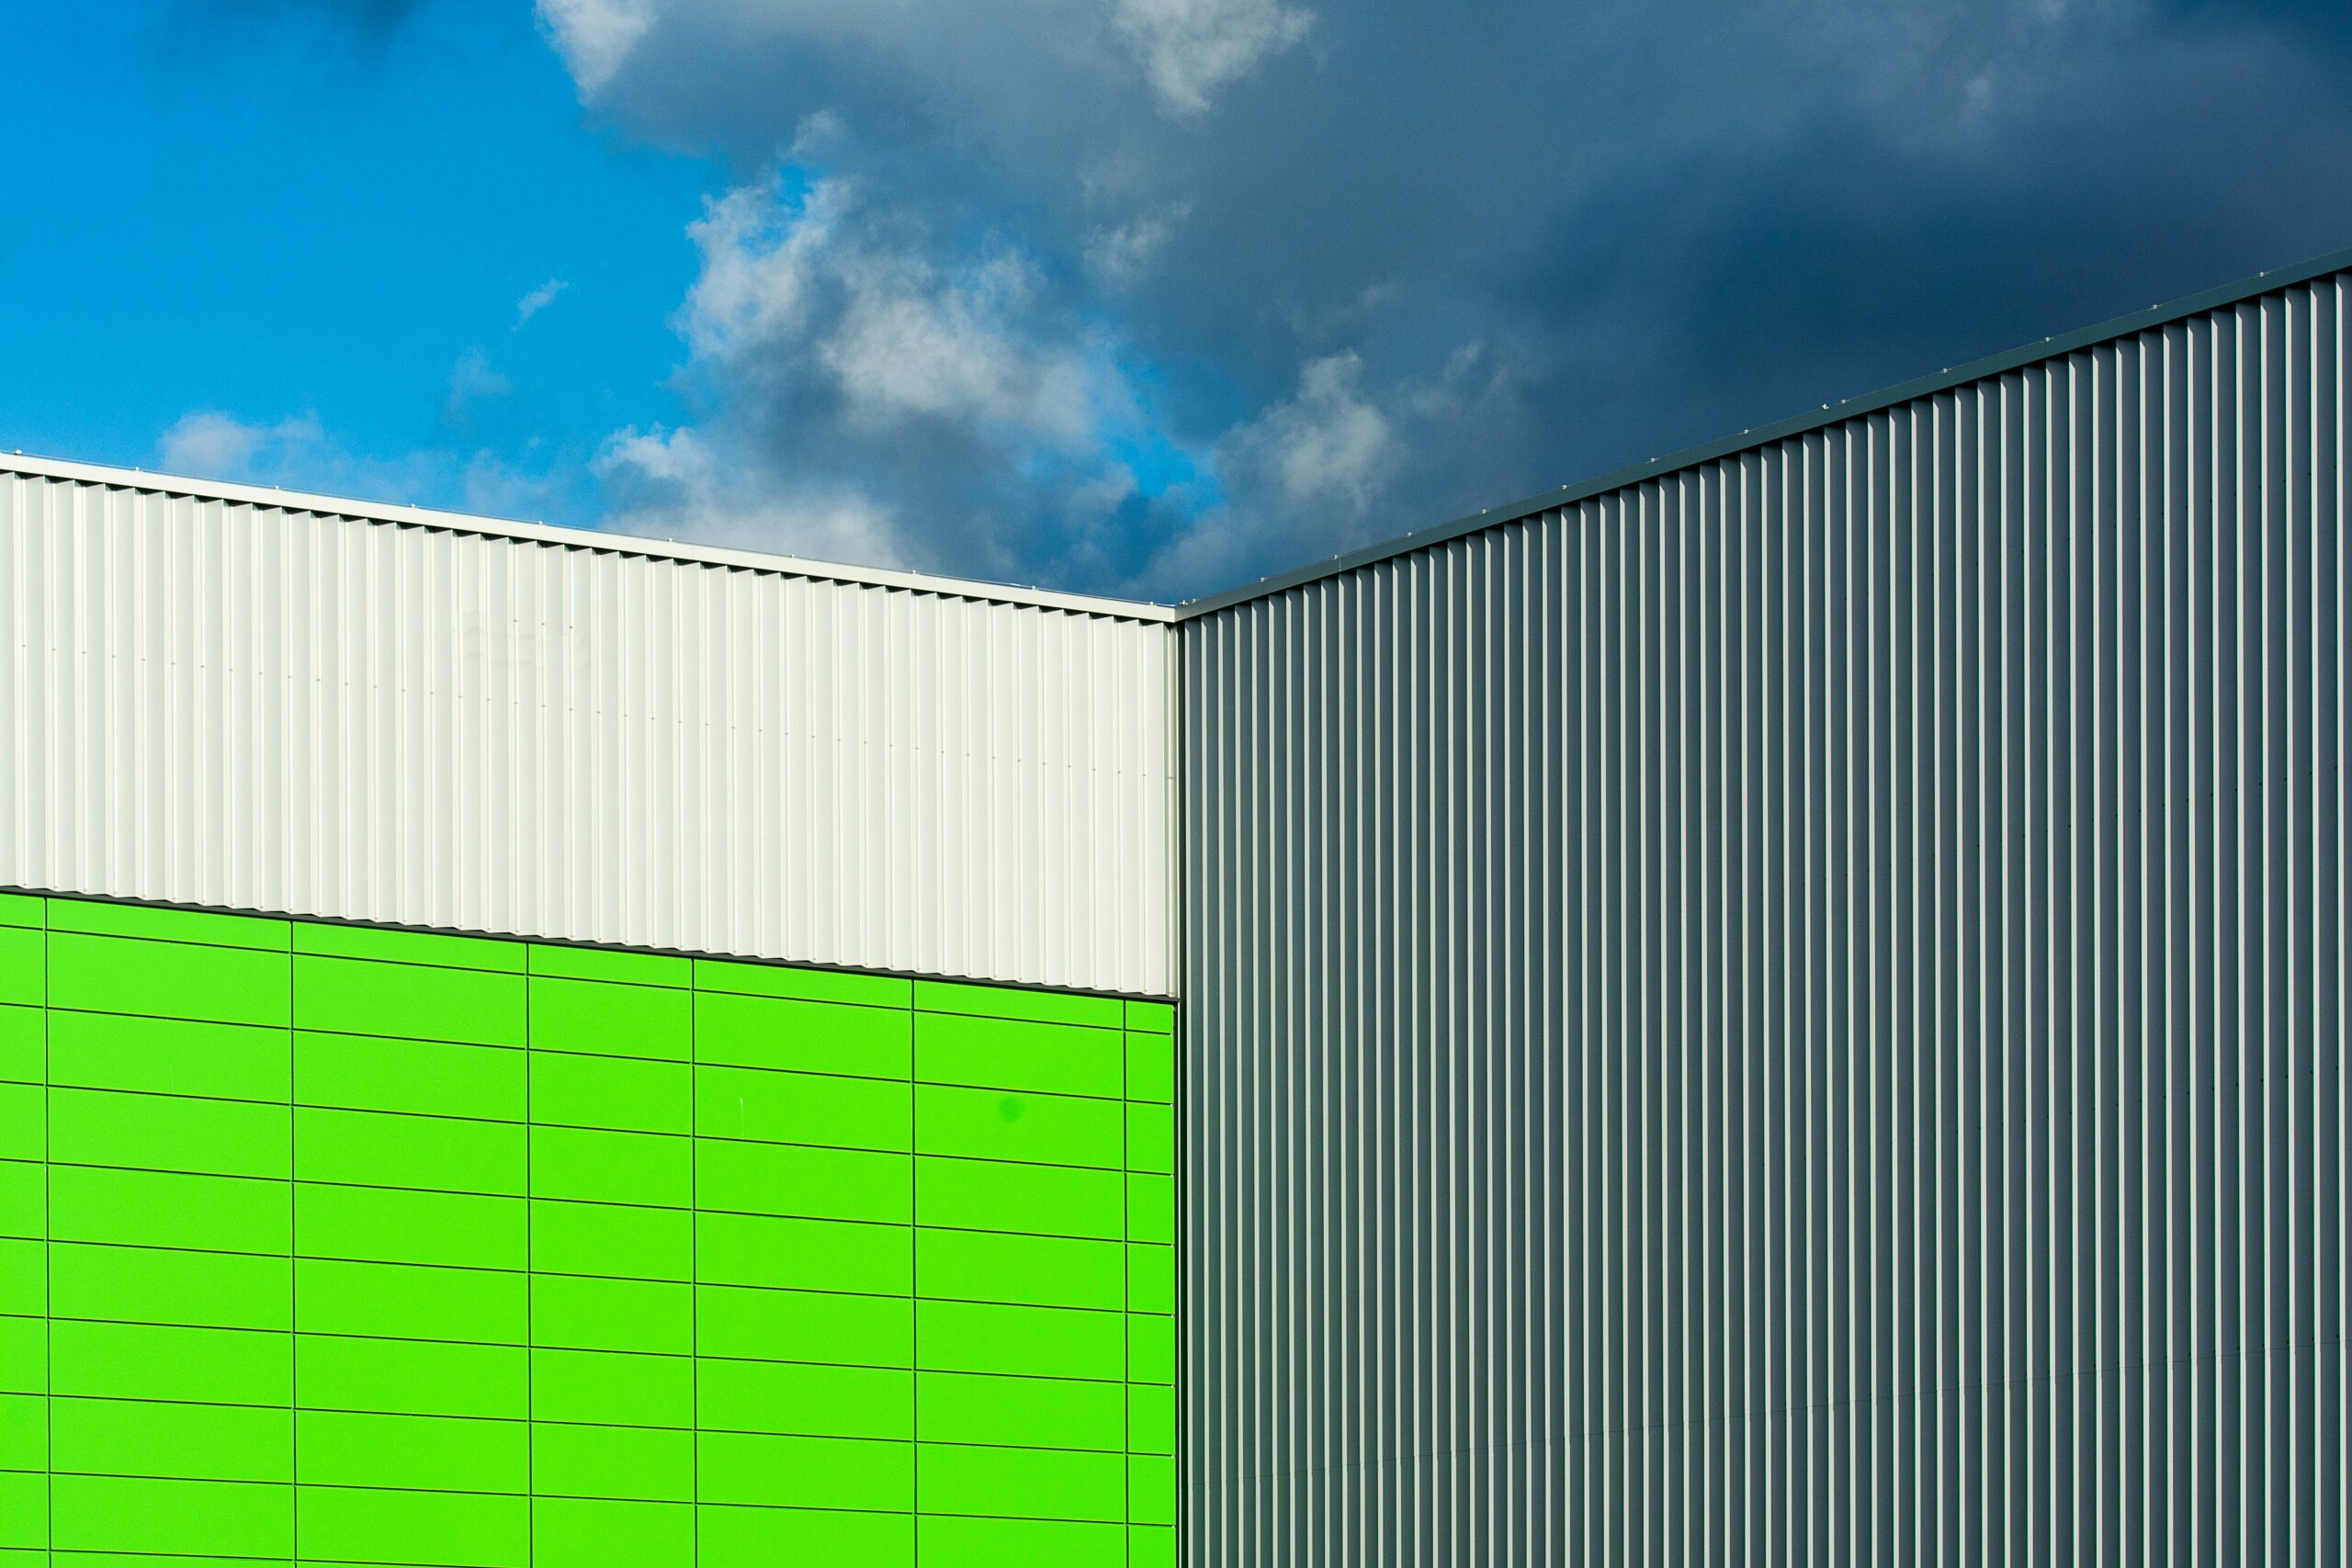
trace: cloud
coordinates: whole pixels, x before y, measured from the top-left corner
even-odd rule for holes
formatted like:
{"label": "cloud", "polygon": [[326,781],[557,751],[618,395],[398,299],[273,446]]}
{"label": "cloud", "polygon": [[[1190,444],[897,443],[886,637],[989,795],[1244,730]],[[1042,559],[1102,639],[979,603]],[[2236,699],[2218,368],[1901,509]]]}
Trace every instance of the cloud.
{"label": "cloud", "polygon": [[315,415],[297,416],[269,424],[245,423],[217,410],[196,410],[181,417],[160,438],[156,454],[163,471],[189,477],[235,480],[260,471],[273,471],[284,463],[317,450],[324,444],[324,434]]}
{"label": "cloud", "polygon": [[1208,110],[1211,94],[1253,72],[1262,62],[1293,47],[1307,33],[1310,14],[1270,0],[1118,0],[1114,13],[1118,29],[1136,52],[1164,107],[1181,115],[1199,115]]}
{"label": "cloud", "polygon": [[907,560],[889,517],[874,502],[852,490],[780,494],[738,462],[721,457],[693,428],[639,430],[632,426],[614,434],[596,457],[593,468],[618,502],[605,525],[628,534],[786,553],[808,559],[886,567],[901,567]]}
{"label": "cloud", "polygon": [[510,378],[495,368],[479,347],[468,347],[453,367],[442,411],[442,419],[447,425],[462,428],[469,423],[474,406],[488,400],[507,397],[514,389]]}
{"label": "cloud", "polygon": [[571,286],[562,278],[551,278],[526,294],[517,302],[514,327],[517,331],[550,304]]}
{"label": "cloud", "polygon": [[740,516],[850,516],[912,564],[1085,586],[1185,592],[1445,519],[2345,243],[2352,207],[2352,100],[2340,88],[2351,28],[2312,0],[1997,0],[1956,9],[1810,0],[1766,10],[1713,0],[1588,7],[1500,0],[1465,11],[1385,0],[1035,0],[984,8],[945,0],[734,0],[597,11],[620,44],[588,51],[586,10],[558,19],[541,13],[596,114],[622,136],[721,157],[766,177],[738,175],[695,224],[698,271],[677,312],[688,429],[716,473],[699,489]]}
{"label": "cloud", "polygon": [[611,80],[657,19],[654,0],[537,0],[537,15],[584,98],[593,96]]}

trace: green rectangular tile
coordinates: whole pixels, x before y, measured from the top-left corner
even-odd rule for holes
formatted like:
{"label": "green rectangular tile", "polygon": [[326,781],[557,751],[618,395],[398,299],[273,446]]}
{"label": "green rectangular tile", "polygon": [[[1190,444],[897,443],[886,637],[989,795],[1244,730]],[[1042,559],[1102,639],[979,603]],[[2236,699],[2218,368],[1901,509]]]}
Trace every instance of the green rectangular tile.
{"label": "green rectangular tile", "polygon": [[308,1409],[300,1413],[296,1429],[302,1484],[489,1492],[527,1492],[530,1487],[530,1451],[526,1422],[462,1417],[383,1415]]}
{"label": "green rectangular tile", "polygon": [[533,1568],[697,1568],[695,1510],[686,1504],[537,1496],[533,1499]]}
{"label": "green rectangular tile", "polygon": [[1130,1033],[1126,1038],[1126,1097],[1133,1100],[1170,1104],[1174,1098],[1174,1043],[1170,1037]]}
{"label": "green rectangular tile", "polygon": [[695,1145],[684,1136],[537,1125],[530,1132],[531,1190],[536,1197],[685,1208],[694,1204]]}
{"label": "green rectangular tile", "polygon": [[254,915],[57,898],[49,901],[48,926],[53,931],[69,931],[252,949],[285,953],[290,944],[288,920]]}
{"label": "green rectangular tile", "polygon": [[39,930],[46,923],[45,906],[48,901],[37,895],[7,893],[0,895],[0,926],[22,927]]}
{"label": "green rectangular tile", "polygon": [[694,1276],[695,1217],[683,1210],[535,1200],[530,1206],[530,1267],[541,1272],[601,1275],[651,1280],[687,1280]]}
{"label": "green rectangular tile", "polygon": [[1128,1457],[1128,1519],[1138,1523],[1172,1526],[1175,1521],[1175,1468],[1172,1457],[1136,1454]]}
{"label": "green rectangular tile", "polygon": [[1117,1102],[1057,1096],[923,1085],[915,1089],[917,1153],[1118,1169],[1124,1162],[1123,1107]]}
{"label": "green rectangular tile", "polygon": [[708,1503],[865,1510],[911,1510],[916,1472],[911,1443],[704,1431],[697,1438],[699,1496]]}
{"label": "green rectangular tile", "polygon": [[48,940],[49,1003],[51,1007],[91,1011],[283,1027],[290,1021],[288,957],[282,953],[69,933],[52,933]]}
{"label": "green rectangular tile", "polygon": [[1127,1237],[1131,1240],[1172,1244],[1175,1240],[1174,1184],[1170,1177],[1130,1173],[1126,1178]]}
{"label": "green rectangular tile", "polygon": [[957,1568],[1126,1568],[1125,1527],[1105,1523],[932,1516],[919,1520],[919,1547],[923,1563],[952,1563]]}
{"label": "green rectangular tile", "polygon": [[519,1196],[525,1192],[529,1135],[520,1124],[424,1115],[302,1107],[294,1114],[296,1174],[303,1181]]}
{"label": "green rectangular tile", "polygon": [[1126,1319],[1128,1379],[1135,1383],[1172,1384],[1175,1381],[1175,1342],[1173,1316],[1136,1314]]}
{"label": "green rectangular tile", "polygon": [[305,1485],[300,1492],[298,1546],[304,1561],[394,1564],[462,1564],[469,1568],[525,1568],[530,1558],[528,1497],[451,1493],[382,1491]]}
{"label": "green rectangular tile", "polygon": [[1124,1021],[1124,1008],[1117,998],[945,981],[920,980],[915,983],[915,1006],[918,1011],[949,1013],[1120,1029]]}
{"label": "green rectangular tile", "polygon": [[568,1348],[684,1354],[694,1350],[694,1297],[690,1284],[633,1280],[582,1278],[539,1274],[531,1277],[531,1333],[536,1345]]}
{"label": "green rectangular tile", "polygon": [[526,968],[528,944],[516,941],[431,932],[297,921],[292,928],[292,945],[296,953],[380,961],[406,965],[520,974]]}
{"label": "green rectangular tile", "polygon": [[535,1123],[683,1134],[693,1132],[694,1070],[683,1064],[536,1051],[529,1053],[530,1118]]}
{"label": "green rectangular tile", "polygon": [[293,1422],[290,1411],[211,1404],[177,1404],[141,1400],[57,1398],[49,1402],[54,1468],[59,1472],[222,1481],[288,1482],[293,1481]]}
{"label": "green rectangular tile", "polygon": [[1127,1307],[1136,1313],[1173,1314],[1175,1256],[1172,1247],[1134,1243],[1127,1247]]}
{"label": "green rectangular tile", "polygon": [[759,996],[705,991],[695,998],[695,1058],[704,1065],[728,1065],[906,1080],[910,1072],[912,1019],[907,1011]]}
{"label": "green rectangular tile", "polygon": [[62,1163],[143,1168],[151,1170],[284,1179],[289,1174],[290,1137],[288,1108],[241,1101],[77,1089],[50,1090],[51,1157]]}
{"label": "green rectangular tile", "polygon": [[40,1317],[50,1311],[48,1247],[38,1237],[0,1237],[0,1315]]}
{"label": "green rectangular tile", "polygon": [[48,1158],[46,1122],[49,1090],[39,1083],[0,1082],[0,1158],[38,1161]]}
{"label": "green rectangular tile", "polygon": [[54,1239],[210,1250],[285,1253],[290,1242],[288,1190],[283,1181],[60,1166],[50,1172],[50,1232]]}
{"label": "green rectangular tile", "polygon": [[1174,1161],[1172,1108],[1169,1106],[1132,1103],[1126,1107],[1126,1169],[1163,1175],[1172,1173]]}
{"label": "green rectangular tile", "polygon": [[306,1257],[492,1269],[523,1269],[526,1260],[526,1204],[521,1198],[296,1183],[294,1193],[296,1250]]}
{"label": "green rectangular tile", "polygon": [[697,1425],[703,1429],[847,1438],[910,1438],[914,1436],[913,1373],[905,1370],[722,1359],[706,1356],[697,1362]]}
{"label": "green rectangular tile", "polygon": [[788,1216],[908,1224],[912,1219],[912,1157],[902,1154],[704,1138],[695,1142],[695,1180],[700,1207],[707,1211],[731,1211]]}
{"label": "green rectangular tile", "polygon": [[57,1320],[50,1325],[50,1386],[52,1393],[90,1397],[286,1405],[292,1400],[293,1359],[288,1335],[277,1333]]}
{"label": "green rectangular tile", "polygon": [[515,1272],[302,1258],[294,1263],[300,1327],[304,1333],[397,1337],[511,1345],[525,1343],[531,1316],[526,1276]]}
{"label": "green rectangular tile", "polygon": [[909,1230],[901,1227],[749,1215],[706,1213],[699,1217],[696,1278],[711,1283],[905,1295],[912,1291],[912,1251]]}
{"label": "green rectangular tile", "polygon": [[48,1331],[41,1319],[11,1317],[0,1319],[0,1392],[35,1393],[44,1392],[49,1381]]}
{"label": "green rectangular tile", "polygon": [[[50,1012],[40,1007],[9,1004],[0,1005],[0,1078],[17,1082],[42,1082],[49,1075],[47,1032]],[[78,1017],[82,1015],[61,1014],[57,1017]]]}
{"label": "green rectangular tile", "polygon": [[1128,1560],[1126,1568],[1177,1568],[1178,1561],[1175,1529],[1169,1527],[1133,1525],[1128,1529]]}
{"label": "green rectangular tile", "polygon": [[0,925],[0,1003],[39,1007],[45,1003],[45,965],[46,936],[40,930]]}
{"label": "green rectangular tile", "polygon": [[1114,1171],[924,1156],[916,1158],[916,1218],[925,1226],[993,1230],[1114,1240],[1122,1238],[1125,1221],[1123,1179]]}
{"label": "green rectangular tile", "polygon": [[0,1238],[0,1314],[45,1315],[49,1311],[49,1247],[38,1238]]}
{"label": "green rectangular tile", "polygon": [[692,959],[669,954],[539,943],[532,943],[528,951],[528,968],[532,976],[569,978],[680,988],[692,986]]}
{"label": "green rectangular tile", "polygon": [[289,1098],[290,1068],[288,1034],[281,1028],[57,1010],[49,1016],[50,1080],[56,1085],[284,1103]]}
{"label": "green rectangular tile", "polygon": [[17,1238],[40,1238],[54,1224],[50,1197],[51,1168],[39,1161],[0,1161],[0,1236]]}
{"label": "green rectangular tile", "polygon": [[919,1229],[916,1233],[916,1293],[926,1297],[994,1303],[1116,1310],[1122,1306],[1121,1247],[1114,1243],[1075,1239]]}
{"label": "green rectangular tile", "polygon": [[294,960],[294,1021],[303,1029],[465,1043],[519,1046],[526,1043],[526,981],[517,975],[298,953]]}
{"label": "green rectangular tile", "polygon": [[811,1361],[904,1368],[912,1364],[913,1303],[903,1298],[798,1291],[755,1289],[704,1284],[695,1287],[698,1348],[704,1356]]}
{"label": "green rectangular tile", "polygon": [[521,1418],[532,1412],[528,1352],[514,1347],[364,1338],[304,1333],[295,1337],[294,1358],[300,1404],[307,1408],[371,1413]]}
{"label": "green rectangular tile", "polygon": [[40,1319],[22,1317],[0,1318],[0,1393],[43,1393],[48,1382],[47,1328]]}
{"label": "green rectangular tile", "polygon": [[531,1352],[533,1416],[538,1421],[686,1427],[693,1424],[693,1367],[689,1358],[543,1348]]}
{"label": "green rectangular tile", "polygon": [[50,1540],[50,1477],[42,1473],[0,1472],[0,1562],[46,1568],[51,1560],[45,1549]]}
{"label": "green rectangular tile", "polygon": [[191,1556],[289,1558],[293,1550],[293,1492],[290,1486],[236,1483],[59,1475],[51,1487],[52,1545],[59,1551],[153,1552]]}
{"label": "green rectangular tile", "polygon": [[695,985],[698,990],[786,998],[906,1010],[912,1006],[912,984],[904,978],[778,965],[699,959],[695,962]]}
{"label": "green rectangular tile", "polygon": [[1023,1518],[1123,1522],[1125,1516],[1125,1459],[1119,1454],[1027,1450],[927,1442],[918,1445],[919,1486],[927,1513],[1010,1517]]}
{"label": "green rectangular tile", "polygon": [[1126,1391],[1121,1384],[1062,1379],[923,1371],[916,1392],[922,1441],[1121,1451],[1126,1447]]}
{"label": "green rectangular tile", "polygon": [[1127,1362],[1122,1317],[1118,1313],[978,1303],[923,1301],[916,1303],[920,1366],[927,1370],[1117,1381]]}
{"label": "green rectangular tile", "polygon": [[1175,1416],[1173,1388],[1136,1385],[1128,1387],[1128,1437],[1126,1446],[1130,1451],[1171,1456],[1175,1450]]}
{"label": "green rectangular tile", "polygon": [[50,1467],[50,1399],[40,1393],[0,1393],[0,1471],[47,1471]]}
{"label": "green rectangular tile", "polygon": [[107,1318],[124,1322],[274,1330],[291,1328],[292,1272],[287,1258],[113,1246],[89,1246],[58,1243],[49,1248],[47,1262],[51,1309],[61,1317]]}
{"label": "green rectangular tile", "polygon": [[1125,1027],[1128,1032],[1161,1035],[1173,1035],[1175,1009],[1171,1003],[1131,1000],[1125,1003]]}
{"label": "green rectangular tile", "polygon": [[912,1104],[908,1085],[877,1080],[743,1068],[703,1066],[695,1073],[695,1130],[702,1136],[830,1145],[887,1151],[905,1151],[910,1147]]}
{"label": "green rectangular tile", "polygon": [[693,1433],[688,1430],[541,1422],[531,1425],[533,1489],[543,1495],[618,1499],[692,1501],[695,1484]]}
{"label": "green rectangular tile", "polygon": [[957,1015],[922,1014],[916,1017],[916,1077],[922,1082],[1121,1099],[1124,1083],[1124,1036],[1115,1030]]}
{"label": "green rectangular tile", "polygon": [[585,1054],[686,1061],[692,1056],[695,1042],[694,998],[684,990],[577,979],[535,977],[529,982],[529,1037],[532,1047]]}
{"label": "green rectangular tile", "polygon": [[526,1053],[519,1048],[456,1044],[360,1034],[330,1034],[297,1031],[294,1037],[294,1097],[306,1106],[420,1113],[518,1122],[526,1121],[529,1092]]}
{"label": "green rectangular tile", "polygon": [[915,1520],[910,1514],[705,1505],[698,1511],[699,1568],[777,1568],[781,1564],[856,1564],[858,1568],[914,1568]]}

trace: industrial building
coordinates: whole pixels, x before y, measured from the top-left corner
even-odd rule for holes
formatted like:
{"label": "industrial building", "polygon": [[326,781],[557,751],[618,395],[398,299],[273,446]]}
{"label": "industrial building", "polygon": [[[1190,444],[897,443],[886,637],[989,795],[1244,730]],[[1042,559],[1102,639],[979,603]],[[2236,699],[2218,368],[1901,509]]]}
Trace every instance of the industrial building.
{"label": "industrial building", "polygon": [[2346,1541],[2345,760],[2347,253],[1176,608],[557,529],[16,456],[0,468],[0,1566],[321,1562],[417,1565],[1149,1564],[2343,1560]]}

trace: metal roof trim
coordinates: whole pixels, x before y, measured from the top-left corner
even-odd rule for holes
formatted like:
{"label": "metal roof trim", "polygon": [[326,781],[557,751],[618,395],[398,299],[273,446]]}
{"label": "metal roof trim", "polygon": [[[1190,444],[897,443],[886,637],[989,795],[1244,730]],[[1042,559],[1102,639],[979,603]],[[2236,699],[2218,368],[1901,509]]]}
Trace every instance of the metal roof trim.
{"label": "metal roof trim", "polygon": [[1668,455],[1365,547],[1216,593],[1181,602],[1174,608],[1174,619],[1184,622],[1492,528],[1501,527],[1603,495],[1993,377],[2352,269],[2352,250],[2346,248],[2289,268],[2274,270],[1838,402],[1822,409]]}
{"label": "metal roof trim", "polygon": [[776,554],[700,546],[621,534],[508,520],[261,486],[253,486],[14,453],[0,453],[0,472],[195,499],[252,504],[292,512],[701,565],[1025,607],[1044,608],[1139,622],[1168,623],[1177,618],[1171,606],[884,569],[817,561]]}

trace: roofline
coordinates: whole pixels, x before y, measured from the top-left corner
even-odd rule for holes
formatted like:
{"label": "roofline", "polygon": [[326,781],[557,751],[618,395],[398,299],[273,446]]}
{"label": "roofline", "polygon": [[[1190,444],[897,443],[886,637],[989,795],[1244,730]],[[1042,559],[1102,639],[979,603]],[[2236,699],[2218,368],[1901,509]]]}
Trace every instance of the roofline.
{"label": "roofline", "polygon": [[1174,609],[1163,604],[1001,584],[915,572],[815,561],[764,552],[713,547],[615,533],[505,520],[418,507],[384,504],[266,486],[253,486],[26,455],[0,452],[0,472],[196,499],[246,503],[288,511],[588,550],[633,558],[713,566],[846,584],[901,590],[947,597],[1161,624],[1175,620]]}
{"label": "roofline", "polygon": [[2352,249],[2345,249],[2290,267],[2257,273],[2245,279],[1824,407],[1823,412],[1803,414],[1427,528],[1175,605],[1175,620],[1187,621],[1491,528],[1501,527],[1606,494],[2098,344],[2175,323],[2180,320],[2352,269]]}

